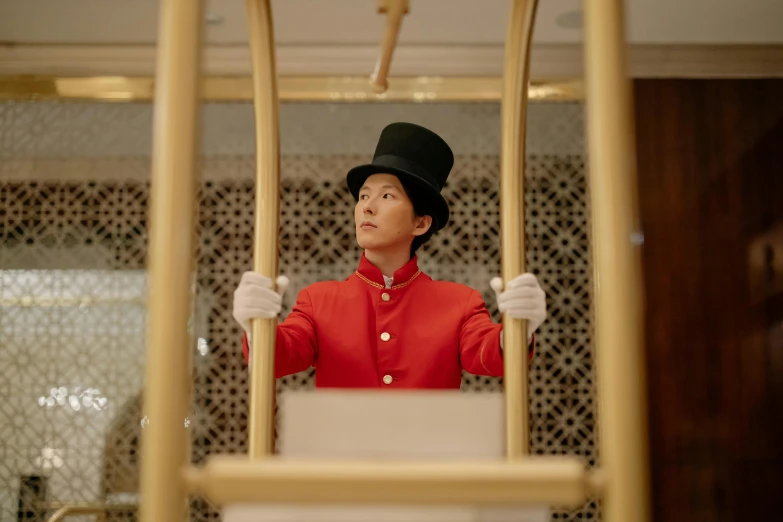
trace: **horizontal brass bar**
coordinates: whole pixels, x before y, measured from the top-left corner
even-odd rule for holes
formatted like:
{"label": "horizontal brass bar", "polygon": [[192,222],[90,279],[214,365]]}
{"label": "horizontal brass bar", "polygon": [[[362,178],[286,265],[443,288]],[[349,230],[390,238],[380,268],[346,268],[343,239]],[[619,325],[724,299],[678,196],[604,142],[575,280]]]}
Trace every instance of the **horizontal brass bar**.
{"label": "horizontal brass bar", "polygon": [[[389,89],[381,94],[374,93],[366,77],[281,76],[278,80],[279,98],[281,102],[326,102],[373,103],[390,102],[499,102],[502,94],[502,77],[399,77],[389,78]],[[85,77],[28,76],[0,76],[0,100],[60,100],[118,102],[147,102],[153,100],[155,89],[155,77],[99,76]],[[203,102],[253,101],[252,76],[231,77],[203,77]],[[579,101],[583,100],[581,80],[564,80],[560,81],[531,82],[527,96],[534,101]]]}
{"label": "horizontal brass bar", "polygon": [[563,456],[535,456],[513,461],[462,462],[458,461],[433,462],[292,460],[274,457],[252,462],[245,456],[216,456],[209,459],[204,467],[185,469],[185,480],[191,493],[197,494],[218,505],[237,503],[316,504],[342,504],[349,503],[372,504],[489,505],[547,505],[577,508],[596,492],[596,483],[582,458]]}

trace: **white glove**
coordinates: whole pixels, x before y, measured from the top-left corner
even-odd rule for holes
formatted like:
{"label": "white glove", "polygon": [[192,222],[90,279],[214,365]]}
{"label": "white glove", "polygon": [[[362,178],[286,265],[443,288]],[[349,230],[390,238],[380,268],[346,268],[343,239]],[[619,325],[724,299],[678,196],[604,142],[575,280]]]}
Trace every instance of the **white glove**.
{"label": "white glove", "polygon": [[280,276],[276,279],[277,292],[273,288],[272,280],[255,272],[244,272],[238,286],[234,293],[233,310],[233,316],[246,332],[250,332],[253,319],[266,318],[276,318],[282,310],[282,298],[289,284],[288,277]]}
{"label": "white glove", "polygon": [[501,277],[496,277],[491,280],[490,285],[496,295],[499,311],[515,319],[523,319],[528,321],[528,342],[533,334],[547,318],[546,303],[546,294],[540,286],[535,276],[531,273],[525,273],[509,281],[504,291]]}

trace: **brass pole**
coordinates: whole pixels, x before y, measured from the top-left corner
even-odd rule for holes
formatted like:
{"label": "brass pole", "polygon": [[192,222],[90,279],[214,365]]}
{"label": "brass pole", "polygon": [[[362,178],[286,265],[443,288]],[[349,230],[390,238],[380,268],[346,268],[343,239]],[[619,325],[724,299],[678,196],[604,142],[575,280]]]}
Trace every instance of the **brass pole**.
{"label": "brass pole", "polygon": [[393,53],[398,37],[403,15],[407,14],[409,7],[408,0],[379,0],[379,13],[387,13],[387,18],[384,36],[381,46],[381,53],[376,63],[376,66],[370,81],[371,87],[374,93],[378,94],[386,92],[388,88],[388,83],[387,79]]}
{"label": "brass pole", "polygon": [[[246,0],[252,60],[256,150],[256,186],[254,264],[255,271],[274,280],[278,270],[279,189],[280,180],[279,163],[279,126],[277,80],[275,57],[274,35],[270,0]],[[250,395],[249,454],[251,459],[258,459],[272,454],[274,449],[275,353],[277,319],[260,319],[252,322],[252,345]]]}
{"label": "brass pole", "polygon": [[140,522],[181,522],[187,517],[186,490],[181,474],[189,455],[189,443],[183,423],[188,411],[190,383],[188,322],[191,312],[192,271],[194,259],[196,175],[196,154],[199,132],[199,114],[201,43],[203,21],[201,0],[162,0],[160,10],[157,73],[154,113],[150,223],[148,269],[150,283],[147,328],[146,368],[144,402],[150,421],[142,433],[141,455]]}
{"label": "brass pole", "polygon": [[[524,184],[526,123],[530,49],[537,4],[537,0],[515,0],[511,12],[506,41],[502,103],[502,127],[500,205],[502,276],[505,283],[524,272],[525,268]],[[507,455],[509,459],[517,459],[529,451],[528,414],[528,383],[526,322],[503,316],[504,353],[504,381],[506,408]]]}
{"label": "brass pole", "polygon": [[599,432],[602,466],[608,479],[603,509],[609,522],[646,522],[650,516],[648,489],[647,419],[645,393],[643,298],[640,243],[641,233],[638,212],[632,90],[627,71],[623,0],[594,0],[584,3],[585,16],[586,86],[592,224],[595,266],[597,357],[597,375],[600,427]]}

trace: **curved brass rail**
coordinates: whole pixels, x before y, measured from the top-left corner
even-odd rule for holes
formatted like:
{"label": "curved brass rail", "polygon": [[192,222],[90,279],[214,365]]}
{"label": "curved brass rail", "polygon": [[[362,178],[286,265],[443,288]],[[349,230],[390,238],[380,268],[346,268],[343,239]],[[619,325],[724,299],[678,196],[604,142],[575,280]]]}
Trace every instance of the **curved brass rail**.
{"label": "curved brass rail", "polygon": [[[278,268],[278,243],[280,183],[279,158],[279,120],[274,35],[270,0],[246,0],[252,59],[256,149],[256,171],[254,265],[254,271],[275,280]],[[250,390],[249,457],[254,459],[272,455],[274,442],[274,406],[275,396],[274,351],[276,336],[276,319],[261,319],[253,321]]]}
{"label": "curved brass rail", "polygon": [[105,510],[99,506],[84,506],[66,505],[56,510],[47,520],[47,522],[59,522],[69,516],[88,515],[98,515],[95,522],[101,522],[105,521]]}
{"label": "curved brass rail", "polygon": [[[501,260],[503,281],[507,282],[525,271],[525,230],[524,191],[526,123],[529,75],[530,50],[537,4],[537,0],[514,0],[506,40],[502,105],[502,131],[500,196]],[[503,317],[504,350],[504,382],[506,405],[506,435],[507,455],[509,459],[520,458],[529,451],[527,341],[525,321]]]}
{"label": "curved brass rail", "polygon": [[97,515],[96,522],[105,522],[107,513],[111,511],[127,511],[137,509],[138,505],[126,504],[102,504],[80,503],[65,504],[50,506],[56,510],[47,518],[47,522],[59,522],[71,516]]}

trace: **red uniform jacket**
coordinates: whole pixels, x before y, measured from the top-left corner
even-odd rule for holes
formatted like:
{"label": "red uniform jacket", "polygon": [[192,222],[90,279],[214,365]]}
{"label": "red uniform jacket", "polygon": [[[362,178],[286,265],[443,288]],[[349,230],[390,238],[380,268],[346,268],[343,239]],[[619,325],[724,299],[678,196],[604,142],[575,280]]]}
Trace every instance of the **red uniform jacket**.
{"label": "red uniform jacket", "polygon": [[[503,376],[503,365],[500,337],[502,326],[493,322],[479,292],[461,284],[433,280],[419,269],[416,258],[394,273],[394,283],[387,289],[382,273],[362,255],[358,270],[344,281],[318,282],[301,291],[291,312],[277,328],[275,360],[276,378],[299,372],[315,366],[315,387],[366,388],[460,388],[462,369],[473,374],[491,376]],[[247,360],[249,350],[246,335],[243,339],[243,352]]]}

